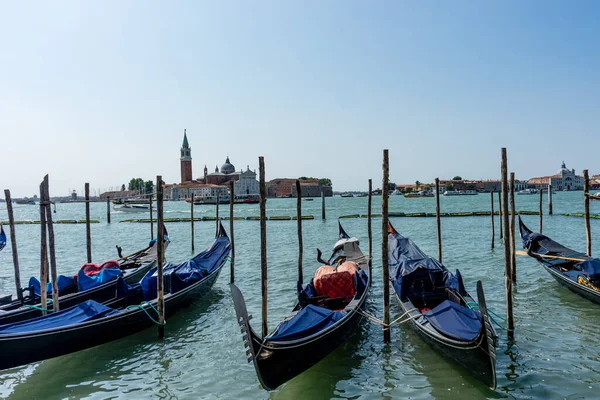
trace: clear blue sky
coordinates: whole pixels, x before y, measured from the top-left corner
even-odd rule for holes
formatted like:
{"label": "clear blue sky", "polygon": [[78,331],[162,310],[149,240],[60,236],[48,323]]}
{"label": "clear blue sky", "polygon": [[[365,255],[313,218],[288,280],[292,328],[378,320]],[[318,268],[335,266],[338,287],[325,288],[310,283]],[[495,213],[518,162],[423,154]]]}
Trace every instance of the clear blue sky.
{"label": "clear blue sky", "polygon": [[563,159],[568,167],[600,174],[600,1],[508,1],[462,2],[346,1],[212,1],[90,1],[28,2],[0,1],[0,157],[2,168],[0,189],[11,188],[14,197],[34,194],[44,174],[50,173],[51,195],[66,195],[70,187],[81,192],[85,181],[98,189],[125,184],[132,176],[153,179],[160,173],[167,183],[179,182],[179,150],[186,127],[192,151],[194,176],[201,176],[205,163],[212,169],[229,155],[236,167],[258,168],[258,155],[265,155],[267,178],[307,176],[330,177],[336,190],[365,189],[369,177],[380,187],[382,150],[389,147],[391,160],[390,179],[398,183],[425,182],[460,175],[466,178],[498,178],[500,170],[500,147],[508,147],[509,169],[521,178],[555,173]]}

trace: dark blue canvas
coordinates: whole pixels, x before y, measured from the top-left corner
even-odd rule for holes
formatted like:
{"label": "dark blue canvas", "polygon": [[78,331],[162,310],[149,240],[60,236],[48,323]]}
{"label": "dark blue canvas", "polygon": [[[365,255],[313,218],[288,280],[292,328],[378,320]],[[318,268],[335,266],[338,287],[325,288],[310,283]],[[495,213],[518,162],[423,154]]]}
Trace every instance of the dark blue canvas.
{"label": "dark blue canvas", "polygon": [[[223,262],[228,255],[231,249],[229,238],[226,236],[220,236],[215,240],[210,248],[200,253],[193,258],[181,264],[170,264],[163,268],[163,272],[164,276],[170,275],[169,279],[164,280],[171,283],[165,286],[165,292],[175,293],[197,282],[217,269]],[[157,268],[155,267],[146,274],[140,282],[144,295],[144,300],[149,301],[155,299],[157,295]]]}
{"label": "dark blue canvas", "polygon": [[78,291],[84,291],[110,281],[122,275],[122,272],[120,268],[103,268],[97,275],[89,276],[84,273],[81,269],[78,273]]}
{"label": "dark blue canvas", "polygon": [[435,329],[447,336],[459,340],[469,341],[476,338],[482,326],[480,314],[470,309],[453,302],[446,300],[433,309],[423,313],[423,317],[429,321]]}
{"label": "dark blue canvas", "polygon": [[[57,284],[59,292],[68,287],[74,284],[75,280],[71,277],[67,277],[60,274],[57,278]],[[35,277],[31,277],[28,284],[28,287],[34,287],[34,293],[39,296],[41,293],[41,288],[39,280]],[[48,295],[52,295],[52,283],[48,282],[46,285],[46,290]]]}
{"label": "dark blue canvas", "polygon": [[309,336],[318,332],[332,325],[344,317],[342,312],[334,311],[312,305],[308,305],[290,319],[281,323],[273,334],[266,339],[271,340],[293,340]]}
{"label": "dark blue canvas", "polygon": [[98,318],[118,313],[120,312],[92,300],[87,301],[61,311],[25,321],[4,325],[0,325],[0,335],[6,334],[23,333],[55,328],[67,326],[84,322]]}
{"label": "dark blue canvas", "polygon": [[600,260],[594,259],[589,259],[576,265],[575,268],[579,269],[591,278],[596,280],[600,280]]}
{"label": "dark blue canvas", "polygon": [[7,239],[2,225],[0,225],[0,251],[5,247]]}

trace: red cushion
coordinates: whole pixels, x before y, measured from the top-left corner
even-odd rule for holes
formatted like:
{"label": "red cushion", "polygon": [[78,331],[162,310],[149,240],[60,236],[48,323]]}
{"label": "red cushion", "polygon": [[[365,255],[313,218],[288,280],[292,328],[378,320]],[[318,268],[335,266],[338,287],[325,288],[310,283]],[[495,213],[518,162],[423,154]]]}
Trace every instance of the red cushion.
{"label": "red cushion", "polygon": [[354,284],[352,275],[348,272],[339,272],[323,275],[314,281],[314,285],[318,296],[326,296],[330,298],[347,297],[353,297],[355,294]]}

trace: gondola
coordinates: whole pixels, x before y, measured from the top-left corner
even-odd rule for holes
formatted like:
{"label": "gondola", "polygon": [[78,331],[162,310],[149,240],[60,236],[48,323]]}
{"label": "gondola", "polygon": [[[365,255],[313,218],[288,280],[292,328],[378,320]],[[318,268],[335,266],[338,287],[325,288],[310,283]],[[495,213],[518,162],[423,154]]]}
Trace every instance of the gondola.
{"label": "gondola", "polygon": [[[88,300],[93,300],[100,303],[104,303],[114,300],[119,276],[127,284],[137,283],[152,268],[156,265],[157,257],[157,249],[156,240],[152,240],[149,246],[130,255],[120,258],[116,262],[119,268],[115,268],[114,262],[109,261],[108,264],[112,264],[113,268],[109,268],[89,278],[82,269],[76,274],[77,280],[71,277],[59,276],[57,281],[59,289],[59,305],[61,309],[67,308]],[[15,299],[10,294],[4,298],[4,304],[0,305],[0,324],[7,324],[35,318],[42,315],[42,310],[40,306],[40,284],[36,277],[31,277],[27,287],[22,289],[23,295],[23,300]],[[47,283],[47,297],[52,299],[51,284]],[[165,235],[164,243],[165,251],[170,241]],[[53,309],[52,304],[50,301],[47,306],[48,311]],[[88,264],[81,268],[87,268]]]}
{"label": "gondola", "polygon": [[403,315],[418,335],[436,351],[463,367],[473,376],[493,389],[496,387],[496,373],[495,368],[497,335],[488,317],[486,303],[481,282],[477,282],[478,305],[466,291],[459,271],[453,274],[437,260],[426,255],[409,239],[402,236],[389,223],[388,230],[388,250],[390,278],[397,299],[403,311]]}
{"label": "gondola", "polygon": [[536,259],[559,283],[575,293],[589,300],[600,304],[600,260],[589,257],[584,253],[570,249],[539,233],[535,233],[526,226],[519,216],[519,228],[523,246],[527,251],[528,255]]}
{"label": "gondola", "polygon": [[[340,270],[324,280],[315,281],[316,277],[303,288],[298,282],[298,302],[289,316],[280,323],[272,333],[264,338],[255,333],[249,323],[250,319],[242,293],[234,284],[230,284],[238,322],[242,331],[249,362],[253,362],[260,383],[266,390],[273,390],[311,367],[325,357],[347,339],[363,317],[361,311],[364,306],[368,293],[370,273],[367,259],[360,249],[358,239],[349,237],[340,225],[339,230],[339,240],[335,243],[332,254],[327,262],[321,260],[319,251],[318,261],[325,264],[326,269],[335,265]],[[342,297],[333,296],[335,292],[331,291],[324,295],[320,295],[324,287],[319,283],[336,278],[350,279],[351,295]],[[348,278],[349,272],[343,272],[344,264],[350,261],[356,264],[358,269]]]}
{"label": "gondola", "polygon": [[0,251],[5,247],[7,239],[2,225],[0,225]]}
{"label": "gondola", "polygon": [[[125,285],[120,277],[121,284],[117,289],[118,297],[105,305],[92,300],[88,300],[77,305],[45,316],[17,323],[0,325],[0,369],[6,369],[67,354],[109,342],[132,334],[155,325],[156,315],[157,268],[153,267],[136,285]],[[188,261],[177,265],[169,264],[164,267],[164,305],[166,318],[181,310],[210,291],[230,253],[230,241],[221,225],[215,239],[211,246]]]}

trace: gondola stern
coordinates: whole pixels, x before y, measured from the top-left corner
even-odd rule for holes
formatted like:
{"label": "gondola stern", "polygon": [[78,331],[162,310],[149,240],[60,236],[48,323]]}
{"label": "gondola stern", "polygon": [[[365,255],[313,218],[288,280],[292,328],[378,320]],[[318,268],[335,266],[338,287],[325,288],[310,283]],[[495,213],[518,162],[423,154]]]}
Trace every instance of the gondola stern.
{"label": "gondola stern", "polygon": [[388,220],[388,234],[393,234],[391,235],[398,234],[398,232]]}
{"label": "gondola stern", "polygon": [[342,226],[340,221],[338,220],[339,233],[338,237],[340,238],[338,239],[350,239],[350,237],[345,231]]}
{"label": "gondola stern", "polygon": [[525,240],[526,237],[532,233],[534,232],[526,226],[522,220],[520,214],[518,217],[519,227],[519,231],[521,239]]}
{"label": "gondola stern", "polygon": [[487,305],[482,283],[479,279],[477,282],[477,297],[479,305],[479,310],[483,320],[482,333],[484,337],[480,345],[480,349],[483,354],[489,358],[489,362],[490,372],[489,377],[484,375],[484,382],[493,390],[495,390],[497,382],[496,373],[496,334],[487,312]]}

